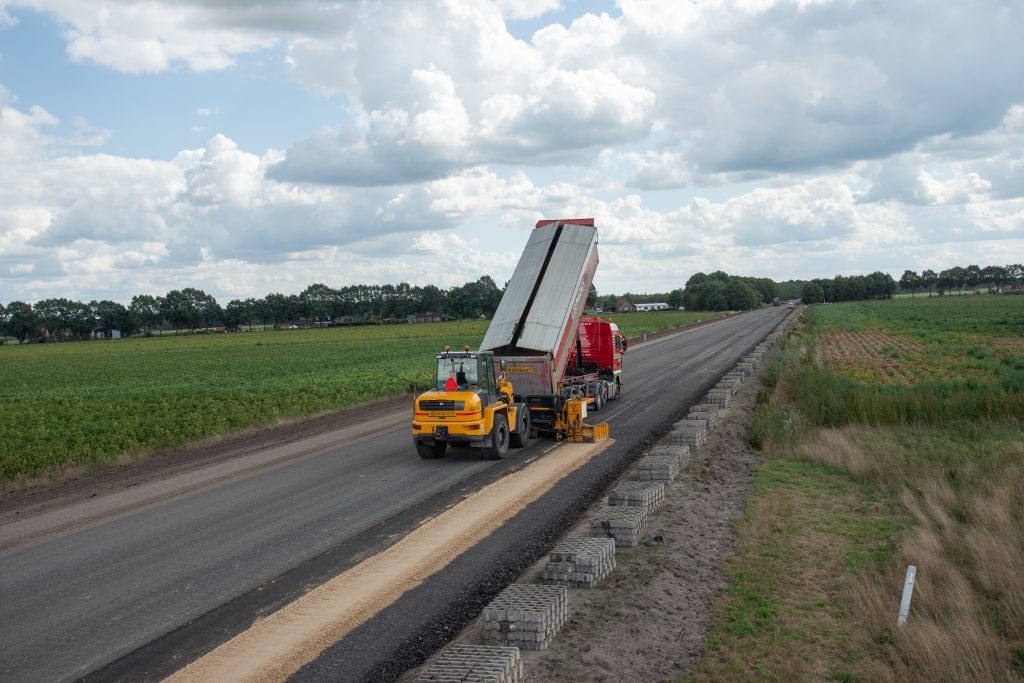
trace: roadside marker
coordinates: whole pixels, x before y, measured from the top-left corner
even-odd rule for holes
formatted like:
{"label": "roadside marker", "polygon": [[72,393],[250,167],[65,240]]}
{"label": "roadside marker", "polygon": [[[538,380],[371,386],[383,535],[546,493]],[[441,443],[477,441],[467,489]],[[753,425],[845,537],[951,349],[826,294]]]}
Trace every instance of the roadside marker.
{"label": "roadside marker", "polygon": [[904,626],[907,620],[911,601],[916,574],[916,565],[910,565],[907,570],[900,608],[898,618],[898,627]]}

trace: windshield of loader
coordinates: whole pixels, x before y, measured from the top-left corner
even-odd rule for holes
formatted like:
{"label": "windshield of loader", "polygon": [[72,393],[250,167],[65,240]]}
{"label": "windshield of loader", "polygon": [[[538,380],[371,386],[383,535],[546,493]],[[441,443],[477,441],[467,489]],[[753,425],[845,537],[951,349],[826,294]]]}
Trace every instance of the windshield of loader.
{"label": "windshield of loader", "polygon": [[436,387],[440,390],[444,389],[449,378],[453,378],[458,388],[463,389],[475,388],[479,384],[477,365],[477,359],[470,357],[440,357],[437,362]]}

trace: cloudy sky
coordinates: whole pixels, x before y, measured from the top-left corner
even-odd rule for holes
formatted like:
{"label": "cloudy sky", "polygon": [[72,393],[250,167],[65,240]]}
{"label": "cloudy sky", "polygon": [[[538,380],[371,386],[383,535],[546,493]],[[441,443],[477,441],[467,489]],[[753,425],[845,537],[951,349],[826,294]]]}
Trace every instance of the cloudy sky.
{"label": "cloudy sky", "polygon": [[596,217],[601,245],[596,285],[601,293],[670,291],[700,270],[785,279],[885,271],[1015,263],[1024,260],[1024,7],[1020,0],[958,2],[823,0],[496,0],[380,1],[249,0],[0,0],[0,302],[61,297],[120,301],[188,286],[203,288],[220,300],[299,292],[310,284],[397,283],[455,285],[489,274],[500,284],[509,277],[532,226],[539,218]]}

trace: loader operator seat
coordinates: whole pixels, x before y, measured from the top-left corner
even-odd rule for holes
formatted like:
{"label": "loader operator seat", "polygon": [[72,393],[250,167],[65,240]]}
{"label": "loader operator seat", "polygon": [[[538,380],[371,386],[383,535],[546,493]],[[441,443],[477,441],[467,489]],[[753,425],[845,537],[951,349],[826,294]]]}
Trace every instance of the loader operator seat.
{"label": "loader operator seat", "polygon": [[468,389],[470,384],[465,372],[461,369],[459,369],[456,374],[456,382],[459,388]]}

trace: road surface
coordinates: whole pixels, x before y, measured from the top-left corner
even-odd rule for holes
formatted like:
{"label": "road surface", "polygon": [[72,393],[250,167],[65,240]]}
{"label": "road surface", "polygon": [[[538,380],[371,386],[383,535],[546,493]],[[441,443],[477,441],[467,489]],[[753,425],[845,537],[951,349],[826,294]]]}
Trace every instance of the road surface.
{"label": "road surface", "polygon": [[[164,677],[243,630],[255,620],[394,543],[414,527],[477,490],[540,457],[551,445],[543,439],[499,462],[478,459],[475,451],[458,449],[442,460],[420,460],[409,437],[410,405],[391,405],[353,424],[287,443],[248,444],[249,451],[198,469],[25,517],[7,514],[0,519],[0,676],[4,681],[133,680]],[[662,431],[782,320],[788,309],[770,307],[631,346],[625,358],[625,395],[598,414],[610,423],[614,443],[480,543],[335,644],[296,674],[297,679],[389,679],[421,661],[471,618],[521,570],[533,563],[655,436]]]}

